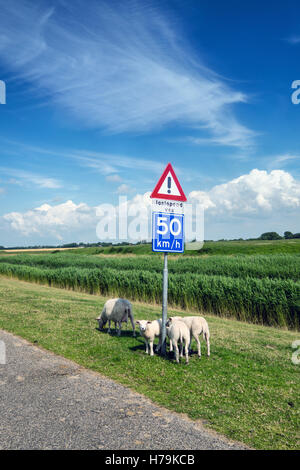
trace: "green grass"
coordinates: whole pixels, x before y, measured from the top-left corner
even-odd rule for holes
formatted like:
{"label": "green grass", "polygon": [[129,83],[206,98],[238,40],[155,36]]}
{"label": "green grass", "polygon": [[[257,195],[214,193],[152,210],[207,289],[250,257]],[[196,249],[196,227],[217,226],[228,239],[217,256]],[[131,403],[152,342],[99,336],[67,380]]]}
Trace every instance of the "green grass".
{"label": "green grass", "polygon": [[[299,338],[299,333],[244,323],[212,316],[207,316],[211,332],[211,358],[206,358],[206,348],[203,343],[201,360],[195,355],[191,355],[189,367],[182,362],[178,365],[172,360],[156,356],[152,358],[145,355],[142,338],[132,338],[130,327],[124,330],[121,338],[96,330],[95,317],[103,306],[105,298],[81,293],[37,285],[0,277],[0,327],[65,357],[114,379],[147,396],[161,405],[181,413],[186,413],[191,419],[203,419],[206,426],[257,449],[299,449],[299,391],[300,365],[294,365],[291,361],[292,350],[291,342]],[[135,319],[154,319],[160,317],[160,308],[137,303],[133,305]],[[170,309],[168,313],[176,313]]]}
{"label": "green grass", "polygon": [[[296,253],[300,254],[300,239],[296,239],[284,240],[260,240],[238,241],[213,241],[205,242],[203,248],[197,251],[185,251],[184,256],[222,255],[233,255],[242,254],[246,255],[261,254],[282,254],[287,253],[291,254]],[[147,255],[157,256],[158,255],[152,252],[151,244],[134,245],[125,246],[97,247],[81,248],[68,251],[69,254],[100,254]]]}
{"label": "green grass", "polygon": [[[211,241],[205,242],[203,248],[197,251],[186,251],[182,256],[193,256],[214,255],[234,255],[241,254],[245,255],[262,254],[293,254],[300,253],[300,239],[296,239],[284,240],[270,240],[228,241]],[[151,244],[136,245],[101,247],[93,247],[73,249],[66,251],[69,255],[75,255],[79,254],[88,255],[102,254],[119,255],[145,255],[158,256],[157,253],[152,253]],[[29,252],[35,254],[46,253],[42,250],[36,249]],[[6,254],[4,251],[0,250],[0,254]],[[57,251],[53,248],[53,252]],[[170,258],[174,255],[170,254]]]}
{"label": "green grass", "polygon": [[[180,274],[191,273],[195,274],[218,275],[236,278],[250,277],[261,279],[265,278],[274,279],[289,279],[295,281],[300,281],[300,254],[294,254],[254,255],[250,256],[240,255],[233,256],[221,255],[215,255],[207,257],[171,257],[168,262],[168,267],[169,273]],[[6,263],[19,265],[34,266],[46,268],[62,268],[66,267],[89,268],[111,268],[119,271],[138,270],[161,273],[162,269],[162,256],[151,257],[147,255],[138,256],[128,256],[120,255],[116,256],[102,255],[86,255],[82,256],[70,255],[67,253],[57,253],[53,254],[46,253],[38,255],[24,254],[20,254],[8,256],[0,256],[0,263]]]}
{"label": "green grass", "polygon": [[273,254],[293,254],[300,253],[300,239],[293,239],[291,240],[274,240],[270,241],[262,240],[238,241],[206,242],[198,254],[203,255],[207,254],[210,255],[218,255],[216,254],[228,255],[245,254],[243,255],[266,254],[268,255]]}

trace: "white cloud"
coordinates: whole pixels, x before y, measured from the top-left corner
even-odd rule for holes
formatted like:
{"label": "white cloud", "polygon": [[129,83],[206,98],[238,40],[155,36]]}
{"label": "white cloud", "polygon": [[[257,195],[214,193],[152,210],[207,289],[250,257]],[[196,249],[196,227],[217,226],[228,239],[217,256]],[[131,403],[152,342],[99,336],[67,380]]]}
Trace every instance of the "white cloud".
{"label": "white cloud", "polygon": [[294,179],[291,174],[282,170],[274,170],[270,172],[263,170],[254,169],[249,174],[243,175],[224,184],[215,186],[210,190],[206,192],[196,191],[191,192],[189,196],[191,200],[195,200],[204,205],[205,209],[212,212],[214,215],[219,214],[233,215],[243,217],[260,213],[273,211],[277,213],[286,210],[294,210],[300,208],[300,182]]}
{"label": "white cloud", "polygon": [[[28,244],[32,244],[34,239],[36,243],[47,240],[47,243],[57,243],[57,241],[65,240],[66,242],[83,240],[88,241],[97,240],[96,231],[100,215],[105,207],[109,206],[109,218],[111,219],[115,211],[119,214],[119,206],[107,205],[92,207],[82,202],[77,204],[70,200],[57,205],[45,204],[25,212],[11,212],[0,217],[1,234],[5,233],[9,242],[1,241],[1,243],[10,244],[12,239],[16,239],[16,235],[21,240],[21,244],[25,245],[24,238],[25,236]],[[135,195],[132,200],[120,199],[120,210],[126,210],[128,217],[128,221],[140,214],[142,224],[149,221],[150,193],[143,195]]]}
{"label": "white cloud", "polygon": [[[214,186],[208,191],[192,191],[188,197],[188,202],[200,203],[205,208],[205,226],[206,238],[225,238],[257,236],[265,231],[274,230],[283,233],[284,230],[299,231],[300,187],[300,181],[295,180],[290,173],[280,170],[274,170],[270,172],[254,169],[248,174],[242,175],[224,184]],[[34,240],[51,242],[65,240],[65,242],[85,240],[90,241],[97,240],[96,231],[100,213],[98,209],[102,206],[92,207],[82,202],[77,204],[70,200],[56,205],[44,204],[34,209],[24,212],[12,212],[0,217],[1,234],[5,233],[9,242],[17,235],[24,245],[24,236],[29,244]],[[120,199],[120,205],[110,206],[108,219],[126,209],[128,216],[128,222],[139,215],[141,224],[150,226],[150,192],[143,194],[137,194],[131,200]],[[1,244],[8,244],[2,239]]]}
{"label": "white cloud", "polygon": [[105,179],[107,180],[105,181],[112,182],[121,182],[122,180],[122,178],[117,174],[110,174],[112,175],[107,175]]}
{"label": "white cloud", "polygon": [[128,194],[131,190],[130,186],[126,184],[121,184],[117,189],[117,193],[120,194]]}
{"label": "white cloud", "polygon": [[195,130],[200,136],[193,141],[241,147],[252,146],[255,134],[239,122],[233,111],[233,105],[247,102],[246,94],[234,89],[196,58],[188,45],[184,43],[184,33],[178,30],[178,21],[166,20],[161,14],[156,4],[145,2],[110,2],[90,0],[88,9],[83,1],[61,2],[58,6],[41,8],[42,3],[36,4],[22,0],[0,0],[1,15],[0,20],[1,34],[0,57],[8,67],[16,71],[22,78],[34,83],[40,94],[66,110],[86,126],[103,129],[113,133],[124,132],[145,132],[171,124],[180,124]]}
{"label": "white cloud", "polygon": [[77,232],[84,226],[91,228],[95,224],[96,216],[96,208],[93,208],[84,203],[76,204],[70,200],[64,203],[52,206],[48,204],[44,204],[41,206],[23,213],[19,212],[13,212],[6,214],[2,217],[3,222],[8,224],[11,229],[27,236],[37,234],[42,238],[51,236],[60,239],[70,230]]}

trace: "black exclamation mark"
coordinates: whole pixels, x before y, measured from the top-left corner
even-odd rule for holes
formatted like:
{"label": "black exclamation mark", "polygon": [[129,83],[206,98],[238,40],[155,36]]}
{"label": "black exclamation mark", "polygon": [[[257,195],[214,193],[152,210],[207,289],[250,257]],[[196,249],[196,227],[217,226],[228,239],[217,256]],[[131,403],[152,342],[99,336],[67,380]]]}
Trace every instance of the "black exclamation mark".
{"label": "black exclamation mark", "polygon": [[167,188],[168,186],[168,192],[170,195],[171,191],[171,177],[168,177]]}

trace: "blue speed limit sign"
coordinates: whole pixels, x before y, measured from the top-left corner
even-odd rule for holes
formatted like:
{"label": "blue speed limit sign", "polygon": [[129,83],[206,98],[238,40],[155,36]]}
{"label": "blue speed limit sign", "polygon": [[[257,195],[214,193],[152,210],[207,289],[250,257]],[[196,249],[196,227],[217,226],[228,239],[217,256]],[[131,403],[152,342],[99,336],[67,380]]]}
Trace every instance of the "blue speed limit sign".
{"label": "blue speed limit sign", "polygon": [[152,212],[152,251],[157,252],[161,252],[182,253],[184,250],[184,214],[173,214],[158,212]]}

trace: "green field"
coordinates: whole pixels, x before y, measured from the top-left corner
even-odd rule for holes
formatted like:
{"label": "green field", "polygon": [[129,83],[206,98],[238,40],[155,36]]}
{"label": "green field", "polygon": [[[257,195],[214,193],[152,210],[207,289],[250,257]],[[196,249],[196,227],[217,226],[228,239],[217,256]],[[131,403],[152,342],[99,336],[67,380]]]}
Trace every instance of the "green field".
{"label": "green field", "polygon": [[[296,253],[300,254],[300,239],[296,239],[284,240],[262,240],[240,241],[218,241],[220,242],[211,241],[205,242],[203,247],[201,250],[193,251],[186,251],[182,256],[191,256],[220,255],[231,255],[242,254],[246,255],[261,254],[280,254],[287,253],[291,254]],[[125,254],[148,255],[157,256],[152,252],[150,244],[143,244],[134,246],[130,245],[126,246],[115,246],[100,248],[84,248],[71,251],[77,254]]]}
{"label": "green field", "polygon": [[[202,342],[202,358],[192,355],[188,367],[182,361],[178,366],[172,358],[150,357],[145,355],[142,337],[133,338],[131,329],[124,330],[121,337],[96,330],[95,317],[100,311],[106,298],[88,294],[47,287],[0,277],[0,327],[21,336],[34,343],[112,378],[149,397],[154,401],[172,410],[186,414],[193,419],[202,419],[206,426],[257,449],[298,449],[300,444],[299,425],[299,382],[300,366],[291,363],[292,343],[300,334],[289,331],[239,322],[207,315],[211,333],[211,357],[207,359],[205,342]],[[134,308],[135,319],[155,319],[161,315],[158,307],[135,303]],[[184,314],[179,311],[169,309],[169,313]]]}
{"label": "green field", "polygon": [[[202,313],[210,313],[223,317],[232,317],[243,321],[298,330],[300,326],[300,253],[284,253],[270,254],[243,254],[170,257],[169,264],[169,282],[168,301],[171,306]],[[160,304],[162,295],[162,257],[158,255],[114,255],[92,254],[89,248],[84,252],[77,250],[40,254],[21,254],[0,256],[0,273],[22,280],[101,295],[121,296],[153,304]],[[264,242],[263,246],[272,246],[275,242]],[[238,245],[243,242],[234,242]]]}
{"label": "green field", "polygon": [[141,337],[133,338],[130,330],[124,331],[121,338],[97,331],[95,319],[108,296],[126,297],[133,302],[135,319],[155,319],[161,315],[162,280],[162,255],[150,253],[149,245],[118,247],[76,249],[64,252],[2,253],[0,257],[0,327],[14,333],[116,380],[149,397],[163,406],[186,414],[193,419],[202,419],[207,426],[258,449],[299,449],[299,380],[300,366],[292,363],[292,342],[299,338],[300,320],[300,240],[281,240],[274,242],[207,242],[199,253],[188,252],[183,256],[169,256],[169,287],[168,292],[169,312],[181,315],[196,312],[206,316],[211,330],[211,357],[207,359],[205,342],[202,349],[203,355],[200,361],[194,353],[188,366],[175,364],[172,357],[146,357]]}
{"label": "green field", "polygon": [[[258,240],[224,241],[207,241],[201,250],[193,251],[186,251],[181,256],[198,256],[215,255],[219,254],[224,255],[232,255],[241,254],[245,255],[262,254],[300,254],[300,239],[265,240]],[[158,256],[152,252],[150,244],[140,244],[138,245],[131,245],[100,247],[96,247],[72,249],[67,252],[70,254],[82,254],[87,255],[94,254],[110,254],[145,255]],[[35,254],[37,253],[41,254],[45,251],[42,249],[33,249],[30,253]],[[0,250],[3,255],[10,254],[9,250]],[[59,250],[52,249],[54,252]],[[20,252],[24,251],[20,249]],[[15,253],[13,250],[11,253]]]}

